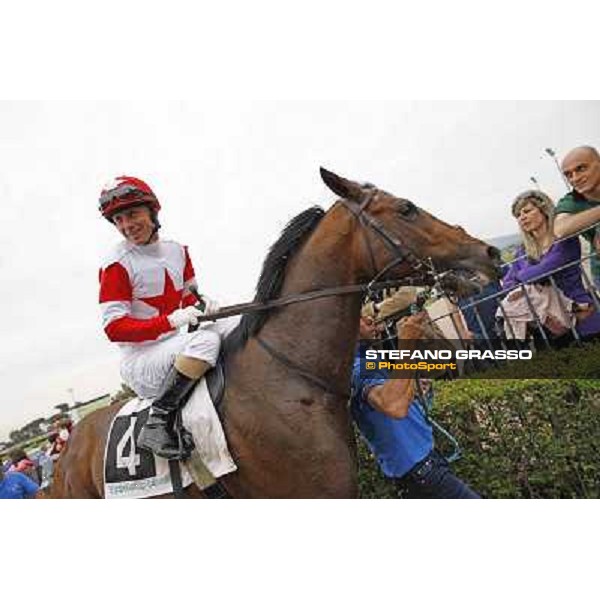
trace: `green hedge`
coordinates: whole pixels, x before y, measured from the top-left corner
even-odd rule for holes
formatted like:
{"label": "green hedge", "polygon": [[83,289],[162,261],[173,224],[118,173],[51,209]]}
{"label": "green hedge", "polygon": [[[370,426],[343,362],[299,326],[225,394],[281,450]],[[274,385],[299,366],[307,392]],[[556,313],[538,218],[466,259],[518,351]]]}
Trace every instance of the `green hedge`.
{"label": "green hedge", "polygon": [[503,379],[524,379],[529,378],[544,379],[600,379],[600,341],[586,342],[579,347],[575,346],[564,348],[560,350],[545,350],[535,354],[532,360],[522,361],[510,361],[503,367],[496,369],[491,369],[481,372],[472,372],[468,378],[488,379],[492,377]]}
{"label": "green hedge", "polygon": [[[496,498],[600,498],[600,379],[511,380],[464,380],[436,383],[436,398],[432,416],[458,439],[464,456],[452,465],[454,472],[485,497]],[[363,442],[359,440],[359,474],[360,496],[366,498],[398,498],[398,492],[380,473],[376,463]],[[557,374],[579,359],[587,365],[592,358],[580,355],[586,349],[569,349],[549,354],[545,361],[555,366]],[[442,438],[437,440],[439,450],[449,452],[448,442]]]}
{"label": "green hedge", "polygon": [[464,455],[455,465],[455,472],[486,496],[498,498],[600,498],[600,382],[581,380],[530,380],[526,381],[456,381],[439,391],[434,416],[458,436]]}

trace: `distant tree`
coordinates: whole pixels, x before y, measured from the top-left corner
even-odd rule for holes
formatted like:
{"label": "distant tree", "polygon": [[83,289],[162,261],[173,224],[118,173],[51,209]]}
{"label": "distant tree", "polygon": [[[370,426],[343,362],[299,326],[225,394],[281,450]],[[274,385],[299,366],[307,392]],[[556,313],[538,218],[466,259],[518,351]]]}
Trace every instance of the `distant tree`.
{"label": "distant tree", "polygon": [[68,403],[61,403],[56,405],[53,407],[62,413],[64,413],[68,412],[69,408],[69,407]]}
{"label": "distant tree", "polygon": [[21,428],[21,432],[26,433],[28,437],[34,437],[40,435],[45,432],[42,429],[42,425],[46,419],[42,418],[38,418],[25,425]]}
{"label": "distant tree", "polygon": [[9,438],[13,445],[14,444],[19,443],[23,441],[28,438],[27,437],[26,435],[22,430],[18,429],[20,430],[14,430],[9,433]]}

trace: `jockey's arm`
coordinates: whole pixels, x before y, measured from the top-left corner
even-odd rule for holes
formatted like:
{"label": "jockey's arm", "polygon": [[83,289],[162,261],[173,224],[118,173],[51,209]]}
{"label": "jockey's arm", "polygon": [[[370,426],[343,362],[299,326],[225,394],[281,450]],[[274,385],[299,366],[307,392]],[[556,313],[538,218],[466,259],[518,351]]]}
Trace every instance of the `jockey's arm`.
{"label": "jockey's arm", "polygon": [[191,306],[176,310],[168,315],[164,314],[145,319],[136,318],[131,315],[132,290],[128,275],[124,268],[119,263],[114,263],[100,272],[100,303],[103,316],[103,327],[108,338],[114,342],[140,342],[156,340],[163,334],[188,324],[196,324],[201,311]]}
{"label": "jockey's arm", "polygon": [[119,263],[114,263],[100,271],[100,289],[99,298],[103,320],[103,327],[108,338],[114,342],[139,342],[157,339],[160,335],[173,329],[165,314],[146,319],[135,318],[131,316],[132,289],[127,272]]}
{"label": "jockey's arm", "polygon": [[111,341],[120,342],[136,342],[147,341],[156,339],[162,334],[187,325],[197,325],[197,317],[203,315],[202,311],[193,306],[188,306],[181,309],[177,309],[168,315],[161,315],[148,319],[137,319],[126,315],[118,318],[112,321],[105,326],[105,332]]}
{"label": "jockey's arm", "polygon": [[148,319],[138,319],[128,316],[123,316],[116,319],[107,324],[104,329],[107,336],[112,342],[138,342],[156,340],[161,334],[169,332],[173,329],[170,324],[166,315],[162,315]]}

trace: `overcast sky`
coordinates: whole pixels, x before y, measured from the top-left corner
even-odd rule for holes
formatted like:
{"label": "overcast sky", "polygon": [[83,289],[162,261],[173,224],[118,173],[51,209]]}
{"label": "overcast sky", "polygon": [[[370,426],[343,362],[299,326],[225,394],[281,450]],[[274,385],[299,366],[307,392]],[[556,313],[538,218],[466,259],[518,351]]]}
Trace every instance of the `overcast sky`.
{"label": "overcast sky", "polygon": [[265,252],[289,219],[315,202],[329,208],[333,198],[319,178],[320,164],[349,178],[365,180],[413,201],[447,221],[463,225],[472,234],[486,239],[516,231],[509,209],[513,196],[531,186],[531,175],[556,199],[565,191],[561,178],[543,148],[550,146],[560,155],[575,145],[600,143],[600,102],[255,102],[207,104],[198,101],[189,103],[133,104],[116,103],[0,102],[0,192],[2,200],[2,231],[0,235],[1,308],[4,335],[0,355],[0,386],[3,392],[0,441],[14,428],[38,416],[48,416],[59,402],[83,401],[119,388],[118,354],[101,331],[97,300],[99,259],[120,237],[97,213],[97,197],[104,181],[123,173],[146,178],[162,202],[162,236],[189,244],[201,290],[226,304],[250,300]]}

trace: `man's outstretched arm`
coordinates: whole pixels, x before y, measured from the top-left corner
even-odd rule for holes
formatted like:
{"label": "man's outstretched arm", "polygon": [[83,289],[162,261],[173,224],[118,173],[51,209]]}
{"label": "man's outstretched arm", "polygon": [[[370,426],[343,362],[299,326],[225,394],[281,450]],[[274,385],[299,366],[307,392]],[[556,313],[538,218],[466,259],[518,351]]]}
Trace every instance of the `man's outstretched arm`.
{"label": "man's outstretched arm", "polygon": [[564,213],[560,213],[556,215],[554,223],[554,231],[557,237],[562,238],[574,234],[579,231],[587,229],[595,225],[600,222],[600,205],[575,214]]}

